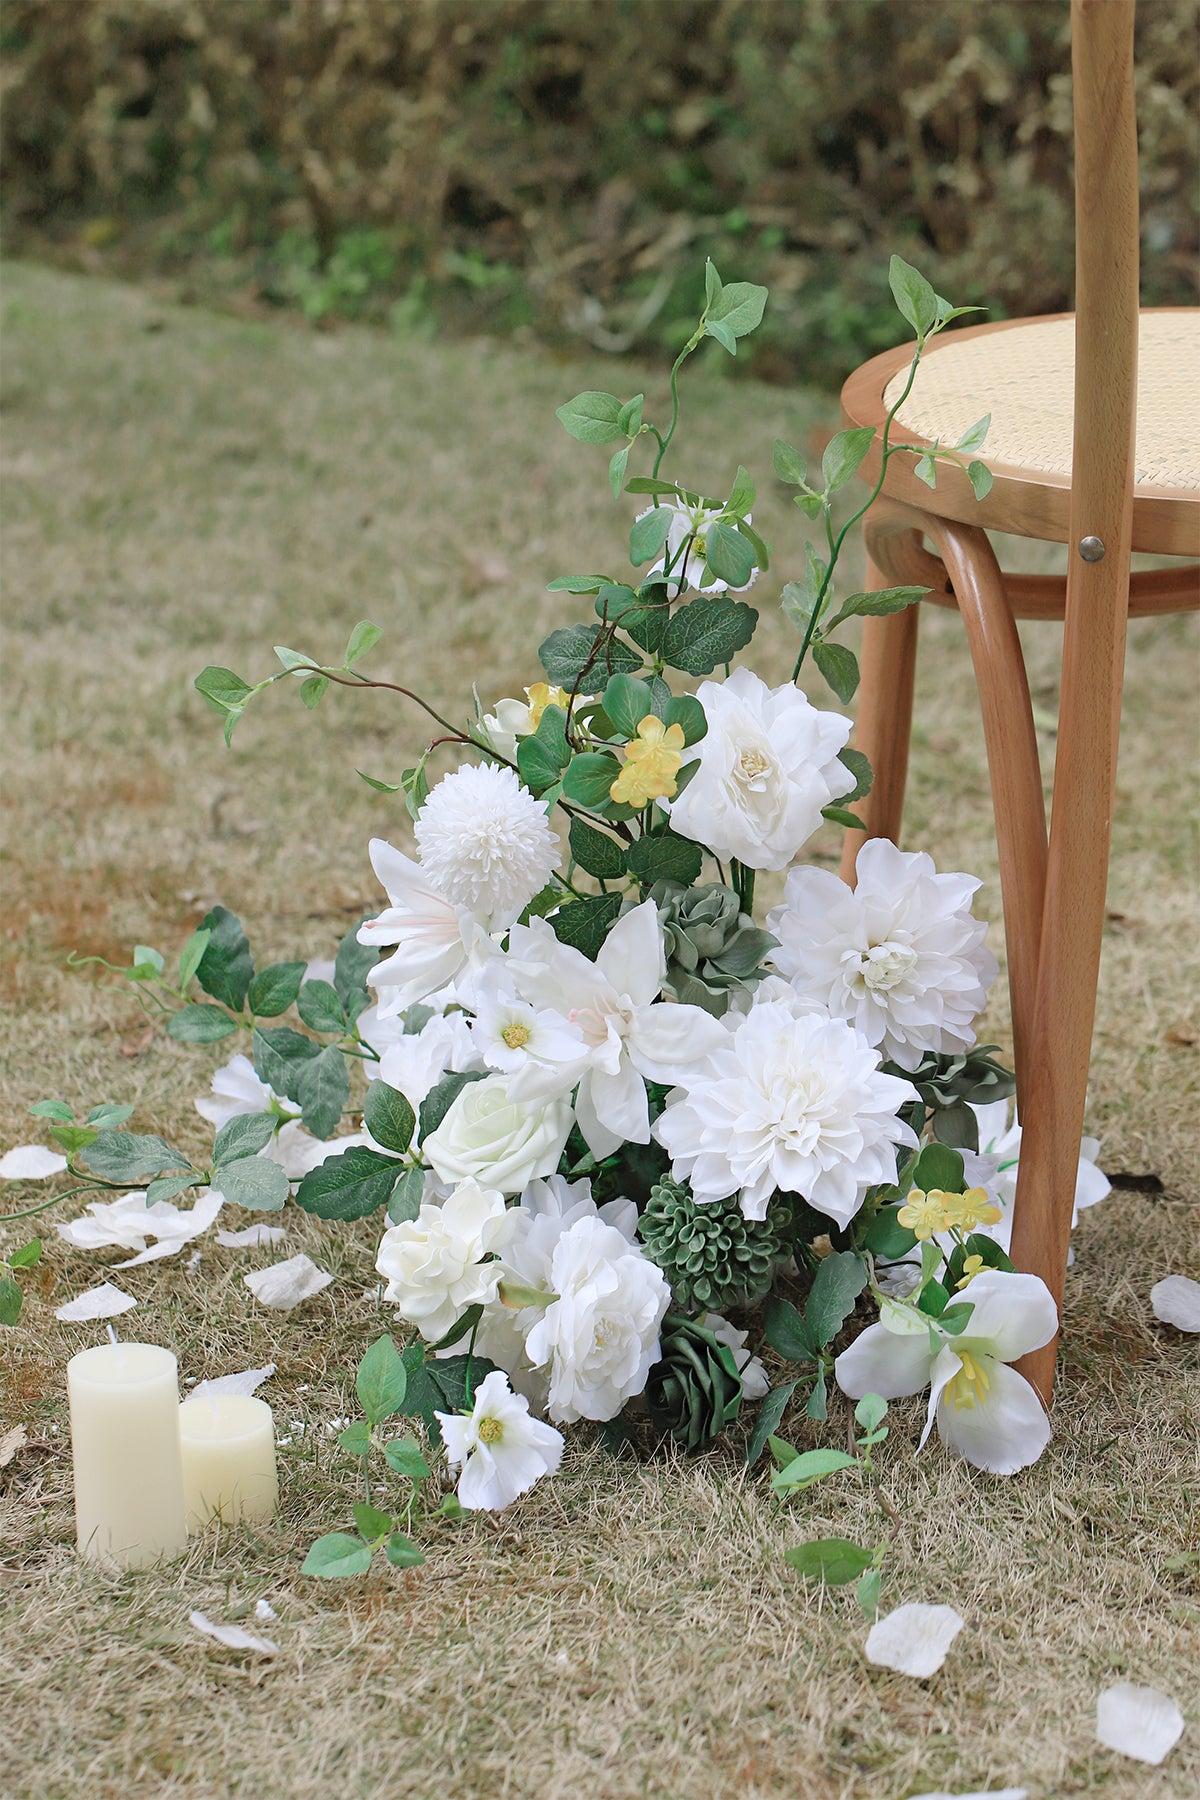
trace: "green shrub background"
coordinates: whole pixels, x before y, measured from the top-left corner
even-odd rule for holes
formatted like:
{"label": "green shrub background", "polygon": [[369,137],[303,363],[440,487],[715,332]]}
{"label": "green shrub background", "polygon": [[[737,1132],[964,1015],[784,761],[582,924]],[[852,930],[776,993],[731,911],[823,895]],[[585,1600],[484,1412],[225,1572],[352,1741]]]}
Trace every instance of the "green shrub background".
{"label": "green shrub background", "polygon": [[[185,298],[297,307],[315,321],[366,316],[403,331],[532,329],[548,341],[624,351],[669,343],[695,312],[706,253],[727,273],[771,284],[769,323],[753,353],[756,374],[834,384],[856,360],[898,338],[886,284],[887,252],[899,249],[961,303],[987,299],[995,316],[1069,306],[1072,261],[1068,0],[366,0],[7,0],[3,16],[5,209],[9,245],[121,272],[171,278]],[[1198,0],[1140,0],[1138,26],[1144,296],[1149,303],[1191,301],[1195,243]]]}

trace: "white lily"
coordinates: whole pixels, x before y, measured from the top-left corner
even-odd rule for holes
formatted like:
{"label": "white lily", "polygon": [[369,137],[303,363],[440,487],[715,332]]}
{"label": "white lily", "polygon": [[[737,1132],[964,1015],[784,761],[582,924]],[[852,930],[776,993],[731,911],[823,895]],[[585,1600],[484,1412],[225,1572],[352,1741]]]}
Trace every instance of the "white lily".
{"label": "white lily", "polygon": [[995,1474],[1012,1474],[1036,1461],[1050,1440],[1051,1426],[1035,1389],[1009,1363],[1051,1341],[1059,1320],[1053,1298],[1039,1277],[988,1269],[975,1276],[959,1297],[975,1309],[961,1335],[953,1336],[909,1307],[885,1301],[879,1322],[867,1328],[835,1361],[838,1386],[854,1400],[874,1391],[889,1400],[931,1389],[922,1447],[936,1423],[942,1441],[973,1465]]}
{"label": "white lily", "polygon": [[649,1143],[651,1133],[645,1082],[682,1083],[728,1038],[726,1026],[696,1005],[658,1002],[666,967],[662,927],[655,903],[647,899],[616,921],[593,962],[577,950],[559,942],[544,919],[512,928],[506,966],[521,997],[537,1008],[558,1009],[580,1032],[587,1053],[575,1106],[577,1123],[593,1155],[608,1156],[626,1142]]}
{"label": "white lily", "polygon": [[383,840],[371,839],[369,850],[373,870],[387,892],[389,904],[380,914],[360,926],[357,940],[365,945],[397,946],[393,954],[377,963],[368,973],[367,983],[379,993],[378,1010],[381,1018],[391,1017],[452,983],[474,956],[481,956],[490,942],[482,926],[466,908],[451,903],[431,883],[418,864]]}

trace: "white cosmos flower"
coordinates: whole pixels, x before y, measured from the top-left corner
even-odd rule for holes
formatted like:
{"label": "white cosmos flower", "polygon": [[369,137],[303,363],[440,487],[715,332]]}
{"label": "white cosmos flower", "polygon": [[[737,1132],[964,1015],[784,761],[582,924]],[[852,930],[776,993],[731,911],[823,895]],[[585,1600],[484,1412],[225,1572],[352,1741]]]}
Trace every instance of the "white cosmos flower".
{"label": "white cosmos flower", "polygon": [[572,1111],[568,1100],[513,1100],[505,1077],[497,1074],[466,1084],[452,1102],[440,1124],[423,1140],[422,1155],[440,1179],[451,1184],[475,1178],[507,1194],[518,1194],[530,1181],[554,1173],[572,1125]]}
{"label": "white cosmos flower", "polygon": [[791,682],[772,690],[756,675],[742,666],[722,682],[704,681],[696,691],[707,721],[707,733],[697,746],[698,770],[680,796],[667,804],[673,828],[723,858],[734,858],[755,870],[782,870],[821,823],[822,808],[852,790],[856,780],[837,755],[849,738],[851,721],[836,713],[820,711]]}
{"label": "white cosmos flower", "polygon": [[511,1218],[501,1193],[464,1180],[441,1205],[423,1203],[415,1219],[392,1226],[381,1239],[375,1267],[387,1280],[384,1297],[431,1342],[437,1342],[469,1306],[494,1300],[502,1266],[495,1258],[512,1236]]}
{"label": "white cosmos flower", "polygon": [[550,1262],[549,1285],[555,1296],[527,1335],[526,1350],[530,1362],[548,1373],[548,1409],[553,1419],[569,1423],[582,1417],[601,1421],[613,1418],[627,1401],[643,1391],[651,1367],[660,1359],[659,1329],[670,1302],[670,1289],[663,1274],[621,1230],[595,1217],[580,1217],[560,1235]]}
{"label": "white cosmos flower", "polygon": [[752,1007],[725,1042],[688,1084],[672,1093],[654,1131],[671,1156],[673,1176],[689,1182],[699,1204],[739,1195],[744,1217],[761,1221],[776,1188],[799,1195],[843,1227],[856,1214],[869,1187],[896,1179],[896,1146],[916,1147],[915,1134],[895,1115],[915,1097],[909,1082],[879,1072],[879,1053],[849,1024],[813,1014],[796,1017],[788,1005],[769,1000]]}
{"label": "white cosmos flower", "polygon": [[1036,1461],[1049,1442],[1052,1427],[1032,1384],[1008,1364],[1051,1341],[1059,1325],[1056,1305],[1044,1282],[1032,1275],[985,1269],[958,1295],[975,1309],[962,1333],[953,1337],[911,1308],[885,1301],[879,1322],[868,1327],[835,1361],[837,1384],[854,1400],[874,1391],[889,1400],[931,1389],[922,1447],[935,1424],[944,1443],[971,1464],[992,1473],[1012,1474]]}
{"label": "white cosmos flower", "polygon": [[914,1070],[927,1052],[958,1053],[975,1043],[973,1026],[998,967],[984,943],[987,927],[971,915],[971,901],[981,883],[963,874],[938,874],[928,854],[903,852],[886,839],[871,839],[857,853],[857,885],[852,889],[832,872],[809,867],[792,869],[787,877],[783,902],[768,914],[767,927],[780,942],[769,958],[804,1001],[852,1024],[891,1061]]}
{"label": "white cosmos flower", "polygon": [[[665,551],[646,573],[647,580],[663,573],[668,557],[672,562],[669,580],[678,584],[675,592],[701,591],[708,595],[746,591],[757,578],[757,567],[741,587],[732,588],[708,569],[706,558],[708,529],[723,515],[720,506],[708,507],[698,499],[686,500],[664,496],[659,504],[670,516]],[[685,561],[678,555],[689,538],[693,540]],[[652,508],[647,508],[638,517],[644,517]],[[747,515],[747,523],[752,523],[752,515]]]}
{"label": "white cosmos flower", "polygon": [[557,1471],[563,1452],[563,1436],[551,1426],[530,1416],[528,1400],[512,1393],[502,1371],[490,1371],[476,1390],[470,1415],[437,1413],[449,1461],[461,1470],[456,1492],[460,1505],[469,1510],[499,1510],[533,1487],[545,1475]]}
{"label": "white cosmos flower", "polygon": [[580,1027],[570,1022],[554,1007],[536,1008],[518,997],[505,979],[505,969],[499,961],[488,966],[472,991],[472,1005],[475,1016],[471,1034],[474,1051],[486,1066],[508,1077],[508,1092],[513,1099],[549,1098],[573,1088],[587,1060],[587,1047]]}
{"label": "white cosmos flower", "polygon": [[572,947],[560,943],[544,919],[512,928],[505,968],[518,993],[536,1009],[557,1009],[581,1032],[587,1055],[575,1103],[577,1122],[590,1149],[597,1158],[610,1154],[626,1142],[649,1143],[650,1123],[645,1082],[685,1082],[727,1037],[726,1025],[696,1006],[658,1001],[666,966],[661,920],[653,900],[646,900],[616,920],[594,962]]}
{"label": "white cosmos flower", "polygon": [[380,838],[371,840],[369,850],[372,868],[387,892],[389,904],[378,916],[361,924],[356,937],[363,945],[396,946],[394,953],[376,963],[367,974],[367,985],[378,992],[377,1012],[379,1019],[389,1019],[452,984],[472,962],[490,954],[491,944],[486,931],[468,908],[448,900],[418,864]]}
{"label": "white cosmos flower", "polygon": [[544,808],[520,782],[512,769],[494,764],[465,765],[443,778],[429,794],[415,823],[415,835],[425,876],[451,904],[464,908],[490,930],[505,930],[552,877],[560,849]]}

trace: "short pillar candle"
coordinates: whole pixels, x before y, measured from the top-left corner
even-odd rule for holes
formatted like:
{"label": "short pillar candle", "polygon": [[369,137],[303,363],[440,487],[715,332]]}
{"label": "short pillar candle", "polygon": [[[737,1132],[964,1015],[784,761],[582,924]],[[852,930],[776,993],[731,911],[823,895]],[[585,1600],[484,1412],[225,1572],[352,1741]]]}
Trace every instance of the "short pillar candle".
{"label": "short pillar candle", "polygon": [[269,1518],[277,1509],[278,1495],[274,1430],[271,1408],[263,1401],[247,1394],[197,1395],[185,1401],[178,1414],[187,1524],[190,1531],[198,1531],[217,1514],[227,1523]]}
{"label": "short pillar candle", "polygon": [[87,1349],[72,1356],[67,1369],[78,1549],[86,1556],[138,1569],[183,1550],[187,1539],[178,1423],[179,1407],[177,1361],[171,1351],[149,1344],[118,1342]]}

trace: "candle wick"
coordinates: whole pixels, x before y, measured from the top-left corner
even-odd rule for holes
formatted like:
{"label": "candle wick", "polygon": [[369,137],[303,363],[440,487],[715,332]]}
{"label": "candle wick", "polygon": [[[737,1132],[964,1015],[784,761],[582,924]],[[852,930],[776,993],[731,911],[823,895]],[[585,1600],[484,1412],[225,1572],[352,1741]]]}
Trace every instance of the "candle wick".
{"label": "candle wick", "polygon": [[109,1340],[112,1345],[117,1345],[120,1341],[115,1327],[109,1322],[106,1327]]}

